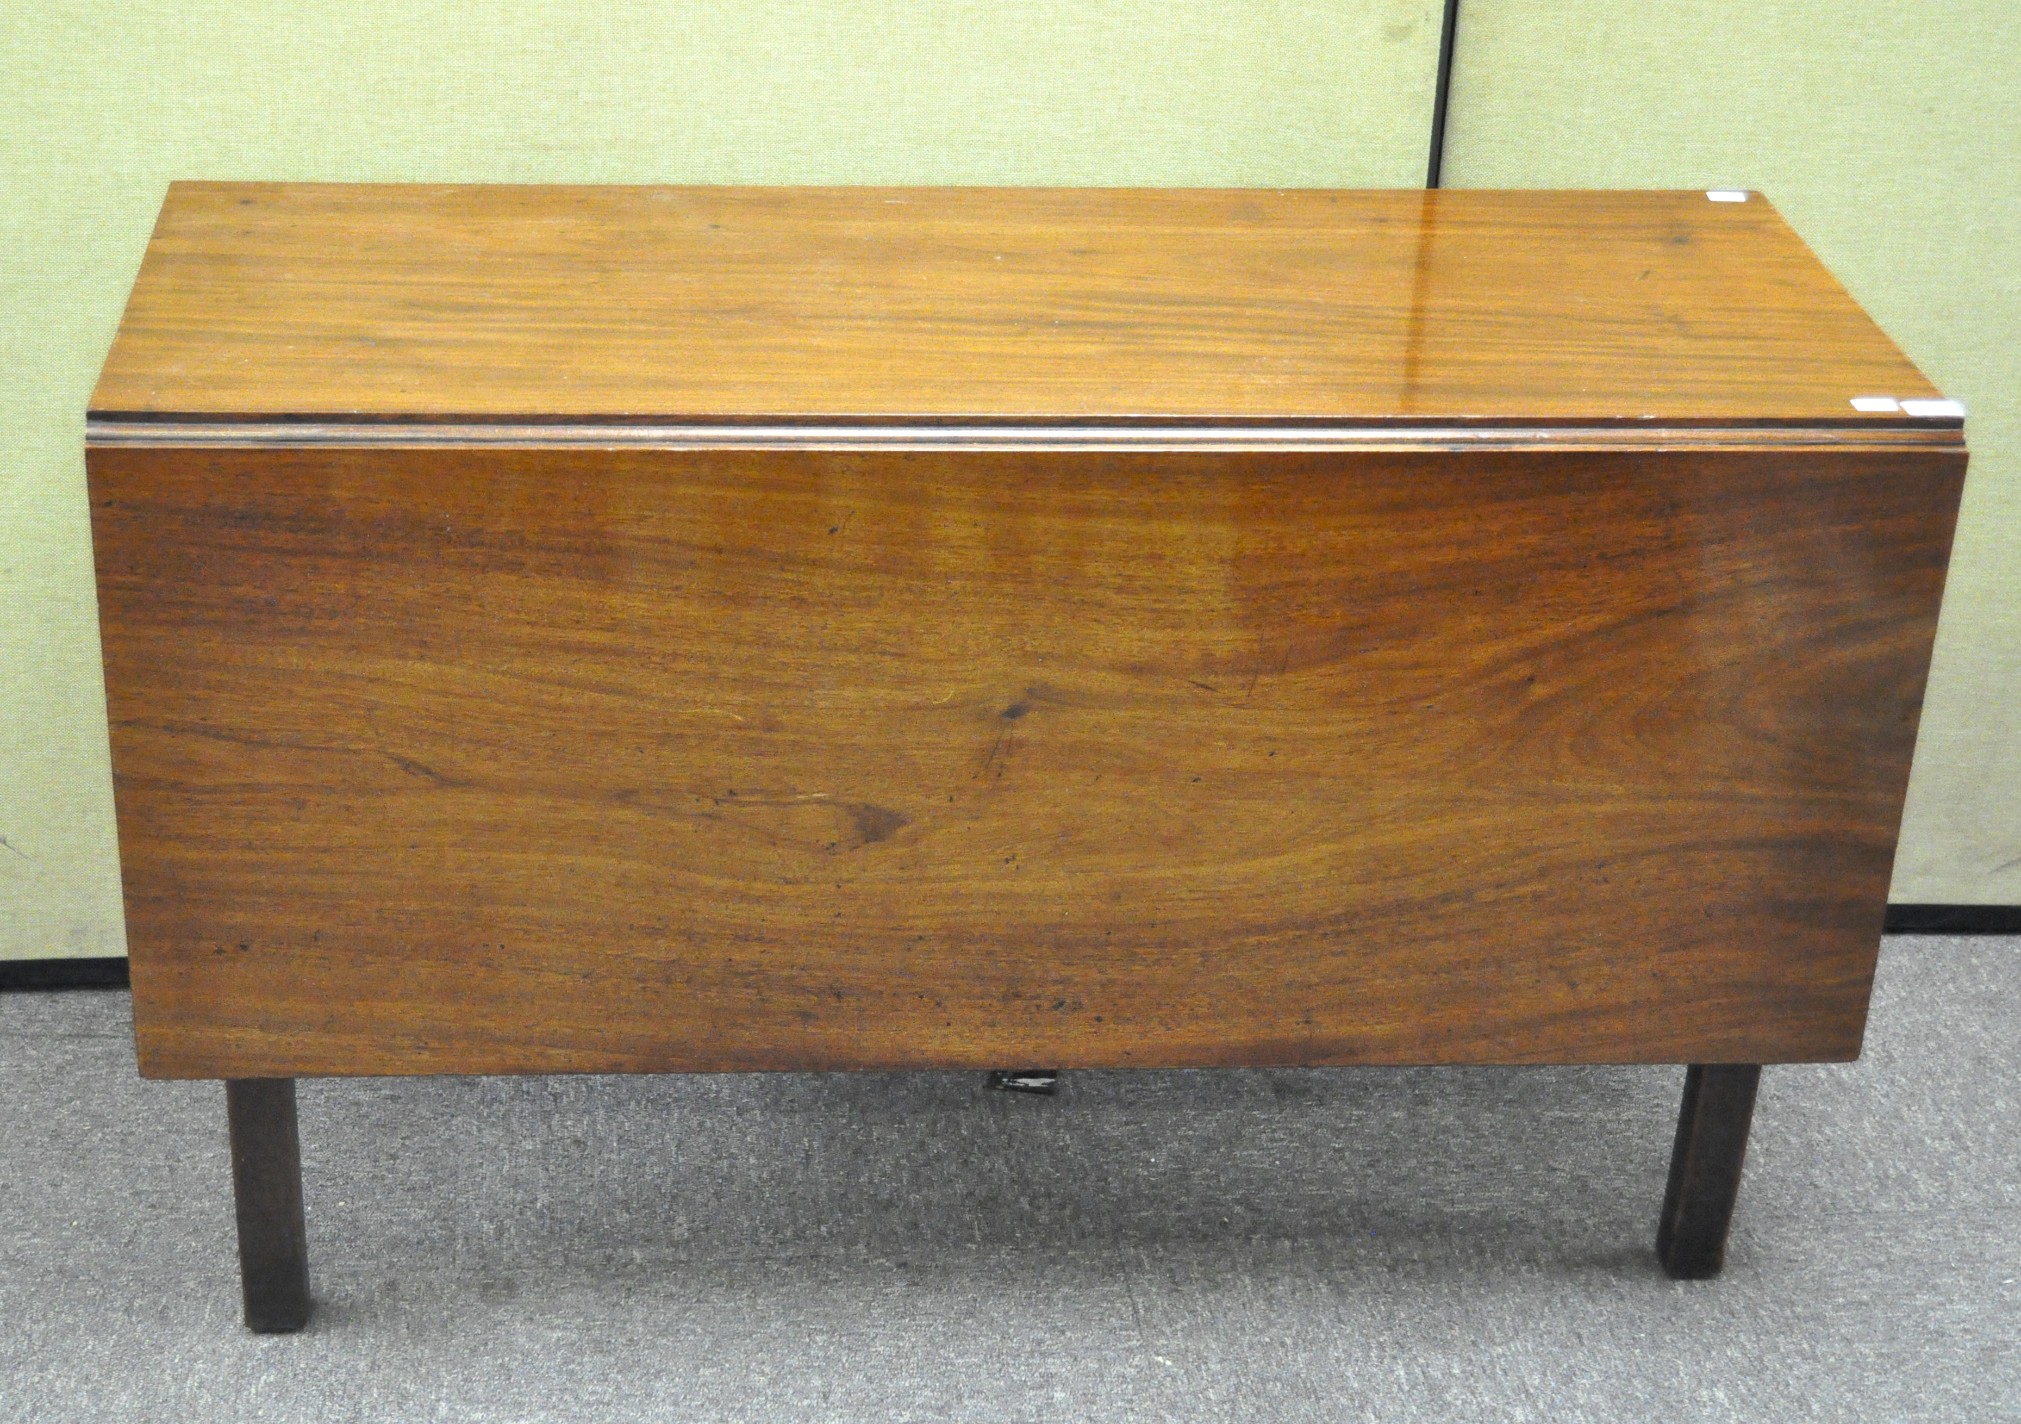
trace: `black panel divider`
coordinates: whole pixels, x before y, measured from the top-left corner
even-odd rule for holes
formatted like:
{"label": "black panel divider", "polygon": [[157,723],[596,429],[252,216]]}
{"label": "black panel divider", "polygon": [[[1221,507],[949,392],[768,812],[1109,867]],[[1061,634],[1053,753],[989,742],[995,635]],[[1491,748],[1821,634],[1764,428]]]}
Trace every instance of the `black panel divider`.
{"label": "black panel divider", "polygon": [[1442,18],[1430,141],[1426,187],[1433,190],[1441,186],[1450,86],[1459,7],[1459,0],[1445,0]]}

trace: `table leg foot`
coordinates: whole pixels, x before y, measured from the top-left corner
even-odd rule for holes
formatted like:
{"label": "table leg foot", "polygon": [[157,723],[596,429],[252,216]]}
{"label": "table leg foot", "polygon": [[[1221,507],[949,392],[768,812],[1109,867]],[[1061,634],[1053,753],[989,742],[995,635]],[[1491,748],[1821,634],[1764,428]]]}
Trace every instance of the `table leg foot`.
{"label": "table leg foot", "polygon": [[310,1313],[306,1242],[294,1079],[242,1079],[225,1083],[246,1327],[261,1334],[301,1330]]}
{"label": "table leg foot", "polygon": [[1666,1196],[1655,1249],[1665,1273],[1674,1279],[1709,1279],[1721,1271],[1740,1179],[1761,1069],[1759,1064],[1695,1064],[1688,1067]]}

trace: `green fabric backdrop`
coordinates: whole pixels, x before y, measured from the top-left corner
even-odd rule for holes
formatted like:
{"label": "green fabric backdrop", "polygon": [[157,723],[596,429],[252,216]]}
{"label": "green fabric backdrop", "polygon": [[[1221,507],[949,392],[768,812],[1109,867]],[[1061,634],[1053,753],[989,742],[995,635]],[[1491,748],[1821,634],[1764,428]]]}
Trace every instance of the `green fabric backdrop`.
{"label": "green fabric backdrop", "polygon": [[0,9],[0,838],[0,958],[121,954],[123,941],[81,449],[83,407],[170,177],[424,180],[1404,185],[1420,181],[1439,20],[1436,0],[1204,3],[1200,0],[1024,0],[1024,4],[837,0],[772,3],[422,3],[406,0],[305,7],[266,0],[152,0],[123,4],[15,0]]}
{"label": "green fabric backdrop", "polygon": [[1944,5],[1903,5],[1891,0],[1673,0],[1660,6],[1613,0],[1463,0],[1445,171],[1448,186],[1750,187],[1765,191],[1872,315],[1943,390],[1967,404],[1971,464],[1891,896],[1894,903],[2021,904],[2021,396],[2021,18],[2011,0],[1954,0]]}
{"label": "green fabric backdrop", "polygon": [[[1421,183],[1437,36],[1437,0],[1209,5],[1190,0],[775,4],[364,3],[310,10],[271,2],[74,4],[13,0],[0,25],[0,958],[117,954],[123,949],[81,454],[81,412],[165,184],[171,177],[579,181],[1099,183],[1408,186]],[[1973,409],[1975,468],[1895,898],[2021,903],[2021,734],[2005,704],[2021,684],[2020,558],[1997,535],[2016,508],[2021,429],[2015,357],[1996,337],[2017,324],[2015,43],[1996,0],[1955,5],[1945,26],[1875,3],[1731,7],[1708,0],[1652,11],[1622,0],[1466,0],[1448,162],[1449,182],[1579,186],[1751,184],[1768,190],[1911,354]]]}

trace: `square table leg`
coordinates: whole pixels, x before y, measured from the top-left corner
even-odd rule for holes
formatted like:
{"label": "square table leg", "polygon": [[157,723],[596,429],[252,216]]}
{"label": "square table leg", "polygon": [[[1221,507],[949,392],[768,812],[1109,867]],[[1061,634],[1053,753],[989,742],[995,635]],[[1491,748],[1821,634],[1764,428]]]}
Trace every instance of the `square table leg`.
{"label": "square table leg", "polygon": [[1737,1195],[1761,1070],[1759,1064],[1693,1064],[1688,1067],[1667,1192],[1659,1227],[1656,1251],[1666,1274],[1675,1279],[1706,1279],[1718,1275],[1723,1265],[1728,1233]]}
{"label": "square table leg", "polygon": [[310,1315],[306,1238],[294,1082],[293,1078],[228,1080],[225,1084],[246,1327],[261,1334],[301,1330]]}

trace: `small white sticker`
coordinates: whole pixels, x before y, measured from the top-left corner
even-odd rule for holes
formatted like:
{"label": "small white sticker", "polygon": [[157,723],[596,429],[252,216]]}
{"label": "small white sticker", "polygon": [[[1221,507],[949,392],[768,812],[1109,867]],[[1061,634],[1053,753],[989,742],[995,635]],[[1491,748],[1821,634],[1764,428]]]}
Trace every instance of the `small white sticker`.
{"label": "small white sticker", "polygon": [[1902,408],[1895,398],[1884,396],[1851,397],[1851,405],[1857,411],[1868,413],[1896,412]]}
{"label": "small white sticker", "polygon": [[1734,203],[1743,203],[1749,200],[1749,192],[1742,190],[1707,190],[1706,197],[1713,202]]}
{"label": "small white sticker", "polygon": [[1916,418],[1963,418],[1967,412],[1960,402],[1948,399],[1913,399],[1901,401],[1901,408],[1904,413]]}

